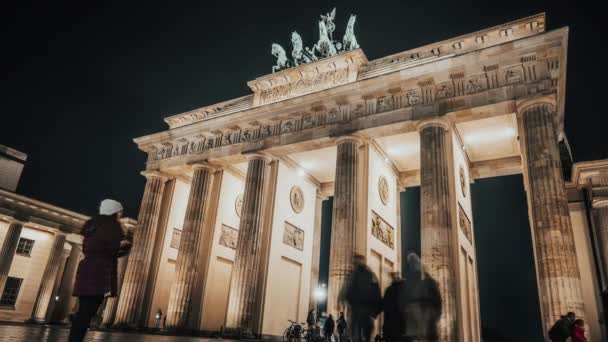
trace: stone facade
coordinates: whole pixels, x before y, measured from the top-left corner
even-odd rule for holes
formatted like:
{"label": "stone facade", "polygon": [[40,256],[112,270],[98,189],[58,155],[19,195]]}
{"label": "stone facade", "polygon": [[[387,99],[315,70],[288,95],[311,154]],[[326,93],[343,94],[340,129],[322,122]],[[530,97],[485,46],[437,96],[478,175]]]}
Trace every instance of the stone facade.
{"label": "stone facade", "polygon": [[[424,269],[438,282],[444,303],[439,327],[442,341],[481,341],[474,226],[469,184],[480,178],[523,173],[528,196],[544,328],[548,327],[557,316],[573,309],[582,317],[600,317],[598,290],[606,281],[606,272],[589,286],[585,272],[595,261],[587,255],[592,245],[580,238],[583,226],[576,211],[568,210],[570,185],[562,177],[557,143],[564,140],[564,100],[568,29],[545,32],[545,18],[542,14],[368,62],[361,48],[248,81],[253,94],[166,118],[169,130],[134,139],[140,149],[148,154],[144,173],[147,179],[133,247],[126,263],[119,299],[106,302],[103,324],[126,327],[154,327],[156,310],[167,313],[166,329],[280,337],[287,325],[286,319],[304,321],[308,310],[316,307],[319,272],[321,202],[333,195],[332,227],[327,301],[330,314],[349,309],[338,295],[351,271],[354,255],[363,256],[384,290],[390,283],[390,273],[402,268],[400,216],[399,194],[407,186],[421,186],[422,260]],[[594,241],[605,239],[604,176],[598,176],[575,189],[591,193]],[[8,238],[0,254],[0,281],[4,274],[15,240]],[[594,342],[600,328],[596,321],[589,320]],[[600,246],[602,265],[608,264],[605,250]]]}

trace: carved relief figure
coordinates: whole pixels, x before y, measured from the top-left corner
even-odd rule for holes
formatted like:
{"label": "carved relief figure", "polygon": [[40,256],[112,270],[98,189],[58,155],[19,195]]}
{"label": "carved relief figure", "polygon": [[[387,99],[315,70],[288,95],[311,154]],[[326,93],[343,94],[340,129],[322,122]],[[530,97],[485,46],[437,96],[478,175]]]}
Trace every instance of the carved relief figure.
{"label": "carved relief figure", "polygon": [[505,79],[507,84],[518,83],[521,81],[521,74],[516,71],[512,69],[505,71]]}
{"label": "carved relief figure", "polygon": [[378,191],[381,201],[384,205],[387,205],[389,198],[389,186],[386,177],[382,176],[380,176],[378,184]]}
{"label": "carved relief figure", "polygon": [[470,220],[467,216],[465,212],[459,203],[458,205],[459,209],[458,215],[459,219],[459,225],[461,230],[468,240],[472,243],[472,237],[471,222]]}
{"label": "carved relief figure", "polygon": [[303,250],[304,240],[304,231],[298,228],[287,222],[285,222],[284,232],[283,237],[283,243],[287,245],[291,246],[299,250]]}
{"label": "carved relief figure", "polygon": [[235,211],[238,217],[240,218],[241,216],[243,204],[243,194],[238,194],[235,200]]}
{"label": "carved relief figure", "polygon": [[304,129],[311,128],[315,125],[314,124],[313,118],[311,114],[305,114],[303,118],[303,123],[302,125]]}
{"label": "carved relief figure", "polygon": [[291,206],[295,213],[301,213],[304,207],[304,198],[303,193],[300,187],[296,186],[293,186],[290,192],[290,200]]}
{"label": "carved relief figure", "polygon": [[406,97],[408,105],[414,105],[419,103],[420,99],[420,97],[418,93],[414,90],[411,90],[406,93]]}
{"label": "carved relief figure", "polygon": [[238,240],[238,230],[237,230],[226,225],[222,224],[222,226],[219,243],[227,248],[236,249]]}
{"label": "carved relief figure", "polygon": [[343,38],[343,49],[344,51],[348,51],[356,49],[360,48],[359,47],[356,37],[354,33],[354,27],[356,20],[356,15],[351,15],[348,21],[344,37]]}
{"label": "carved relief figure", "polygon": [[461,165],[459,169],[459,174],[461,189],[463,196],[465,196],[466,198],[467,193],[466,191],[467,187],[466,180],[464,172],[464,169]]}
{"label": "carved relief figure", "polygon": [[283,133],[287,133],[291,132],[295,129],[293,120],[289,120],[284,122],[281,128],[281,132]]}
{"label": "carved relief figure", "polygon": [[376,213],[372,210],[372,223],[371,232],[374,237],[392,249],[394,248],[394,229]]}

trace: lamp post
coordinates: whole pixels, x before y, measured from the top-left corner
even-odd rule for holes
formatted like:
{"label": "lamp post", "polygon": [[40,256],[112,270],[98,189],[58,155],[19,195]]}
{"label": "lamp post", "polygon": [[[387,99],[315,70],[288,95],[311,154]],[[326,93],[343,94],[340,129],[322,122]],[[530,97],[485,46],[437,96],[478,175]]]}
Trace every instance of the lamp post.
{"label": "lamp post", "polygon": [[326,296],[327,292],[326,285],[325,283],[321,283],[321,284],[315,291],[315,309],[317,312],[317,318],[319,315],[319,310],[318,303],[319,305],[319,300],[323,300]]}

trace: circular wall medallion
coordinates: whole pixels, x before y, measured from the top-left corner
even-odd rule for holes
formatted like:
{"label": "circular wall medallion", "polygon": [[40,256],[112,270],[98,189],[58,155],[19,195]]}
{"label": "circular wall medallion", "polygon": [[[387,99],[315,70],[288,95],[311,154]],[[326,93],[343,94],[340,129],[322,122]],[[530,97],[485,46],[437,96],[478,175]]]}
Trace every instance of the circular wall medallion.
{"label": "circular wall medallion", "polygon": [[387,180],[385,176],[380,176],[378,184],[378,189],[379,195],[381,200],[384,205],[388,205],[387,204],[389,200],[389,186]]}
{"label": "circular wall medallion", "polygon": [[296,186],[293,186],[290,192],[290,200],[291,206],[295,213],[301,213],[304,207],[304,198],[303,193],[300,187]]}
{"label": "circular wall medallion", "polygon": [[459,169],[459,174],[461,189],[463,195],[465,198],[467,194],[466,189],[467,189],[466,184],[466,180],[464,172],[464,169],[461,165]]}
{"label": "circular wall medallion", "polygon": [[242,208],[243,204],[243,194],[238,194],[235,200],[235,210],[238,217],[241,217]]}

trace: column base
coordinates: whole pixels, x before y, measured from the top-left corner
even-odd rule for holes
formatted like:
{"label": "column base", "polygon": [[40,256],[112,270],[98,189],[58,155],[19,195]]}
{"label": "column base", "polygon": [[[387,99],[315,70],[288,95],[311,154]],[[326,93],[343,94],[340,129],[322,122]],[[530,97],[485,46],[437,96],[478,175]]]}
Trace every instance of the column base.
{"label": "column base", "polygon": [[220,331],[221,338],[226,339],[238,339],[236,340],[245,339],[258,339],[258,336],[251,331],[247,329],[231,327],[225,327]]}

